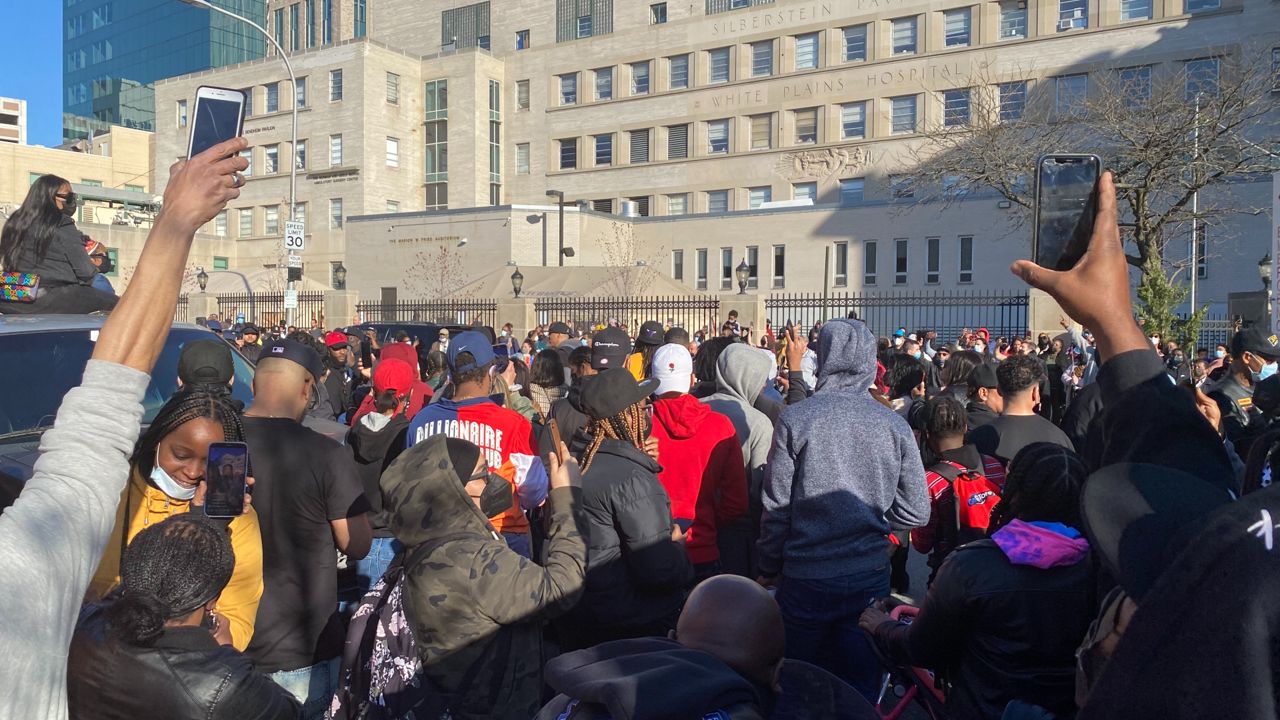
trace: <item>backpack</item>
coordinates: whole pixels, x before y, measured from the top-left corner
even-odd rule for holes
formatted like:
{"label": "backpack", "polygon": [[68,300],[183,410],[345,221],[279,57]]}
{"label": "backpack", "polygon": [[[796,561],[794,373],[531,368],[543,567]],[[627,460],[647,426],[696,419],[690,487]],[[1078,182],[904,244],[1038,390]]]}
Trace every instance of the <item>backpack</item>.
{"label": "backpack", "polygon": [[339,685],[325,717],[334,720],[391,720],[397,718],[414,718],[426,720],[448,716],[441,694],[433,689],[425,676],[403,600],[406,570],[421,560],[436,544],[426,543],[394,561],[385,574],[360,601],[350,621],[342,657]]}
{"label": "backpack", "polygon": [[966,468],[956,463],[944,460],[929,469],[942,477],[949,483],[952,490],[950,498],[954,511],[947,514],[951,521],[944,530],[944,534],[953,539],[952,548],[986,537],[993,511],[1000,500],[1001,488],[980,472]]}

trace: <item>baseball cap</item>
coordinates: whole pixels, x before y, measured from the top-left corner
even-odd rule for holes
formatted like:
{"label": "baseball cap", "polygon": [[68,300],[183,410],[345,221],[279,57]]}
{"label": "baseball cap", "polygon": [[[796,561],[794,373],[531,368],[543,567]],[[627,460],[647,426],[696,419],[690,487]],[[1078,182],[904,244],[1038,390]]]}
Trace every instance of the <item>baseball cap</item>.
{"label": "baseball cap", "polygon": [[324,340],[324,344],[328,347],[345,347],[347,344],[347,336],[345,332],[335,330],[326,334]]}
{"label": "baseball cap", "polygon": [[656,321],[646,321],[641,325],[636,339],[636,343],[642,343],[650,345],[661,345],[664,341],[664,330],[662,324]]}
{"label": "baseball cap", "polygon": [[1239,332],[1232,339],[1232,355],[1238,355],[1246,351],[1269,359],[1280,358],[1280,337],[1265,330],[1257,324]]}
{"label": "baseball cap", "polygon": [[374,392],[380,395],[388,391],[396,391],[397,395],[411,389],[417,377],[417,373],[408,363],[398,359],[384,359],[376,365],[372,377],[372,384]]}
{"label": "baseball cap", "polygon": [[665,344],[655,352],[652,362],[652,377],[660,383],[654,392],[659,395],[670,392],[688,393],[691,387],[691,382],[693,375],[692,357],[687,349],[683,346],[675,344]]}
{"label": "baseball cap", "polygon": [[988,329],[984,327],[980,327],[976,332],[976,334],[981,336],[987,339],[990,337],[990,333]]}
{"label": "baseball cap", "polygon": [[906,334],[904,330],[900,329],[899,329],[894,332],[894,337],[904,337]]}
{"label": "baseball cap", "polygon": [[974,368],[968,380],[968,385],[973,388],[983,388],[994,389],[999,387],[996,370],[996,366],[991,363],[984,363]]}
{"label": "baseball cap", "polygon": [[573,335],[572,330],[566,323],[557,321],[551,324],[548,329],[548,334],[558,334]]}
{"label": "baseball cap", "polygon": [[602,419],[614,417],[623,410],[642,401],[651,395],[658,385],[658,380],[650,378],[638,383],[626,368],[615,367],[603,371],[596,375],[582,378],[579,400],[580,407],[587,416],[594,419]]}
{"label": "baseball cap", "polygon": [[[457,375],[469,372],[493,363],[496,357],[490,342],[482,333],[475,331],[466,331],[456,335],[451,339],[447,352],[447,364],[452,374]],[[470,353],[473,357],[474,361],[459,364],[459,356],[463,353]]]}
{"label": "baseball cap", "polygon": [[177,375],[185,385],[202,384],[226,384],[233,377],[234,367],[230,348],[226,343],[218,340],[202,340],[186,344],[182,349],[178,360]]}
{"label": "baseball cap", "polygon": [[610,326],[597,333],[594,337],[591,349],[591,364],[594,369],[603,370],[615,367],[621,367],[631,352],[631,342],[625,331],[615,326]]}
{"label": "baseball cap", "polygon": [[252,334],[259,335],[261,334],[260,330],[256,326],[251,323],[246,323],[241,330],[241,335]]}
{"label": "baseball cap", "polygon": [[285,337],[274,341],[265,348],[260,356],[259,362],[267,359],[278,358],[292,361],[307,370],[318,383],[323,372],[323,362],[319,354],[312,347]]}

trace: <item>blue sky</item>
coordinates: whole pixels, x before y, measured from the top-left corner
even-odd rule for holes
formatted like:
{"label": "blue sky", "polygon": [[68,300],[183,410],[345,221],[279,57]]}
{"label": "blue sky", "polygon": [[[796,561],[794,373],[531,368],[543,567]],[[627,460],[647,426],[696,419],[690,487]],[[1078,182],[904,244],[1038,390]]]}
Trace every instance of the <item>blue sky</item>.
{"label": "blue sky", "polygon": [[14,4],[15,15],[0,49],[0,96],[28,100],[28,143],[55,146],[61,143],[62,79],[61,24],[63,0],[30,0]]}

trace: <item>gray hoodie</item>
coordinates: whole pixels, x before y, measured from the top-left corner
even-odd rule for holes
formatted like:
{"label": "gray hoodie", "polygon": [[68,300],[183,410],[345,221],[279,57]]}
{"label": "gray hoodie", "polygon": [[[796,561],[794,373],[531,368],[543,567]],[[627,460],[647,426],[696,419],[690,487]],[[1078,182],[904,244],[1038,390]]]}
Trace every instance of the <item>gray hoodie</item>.
{"label": "gray hoodie", "polygon": [[766,414],[753,407],[768,380],[770,361],[762,352],[741,343],[728,346],[717,359],[716,372],[717,393],[702,399],[714,411],[728,417],[735,428],[747,466],[749,501],[758,506],[763,477],[773,433],[773,425]]}
{"label": "gray hoodie", "polygon": [[815,395],[785,409],[775,431],[764,482],[763,501],[765,513],[758,545],[760,573],[808,579],[822,579],[871,573],[888,565],[888,532],[923,526],[931,516],[922,460],[907,421],[869,395],[876,368],[876,339],[861,321],[838,319],[823,325],[816,347],[818,369]]}

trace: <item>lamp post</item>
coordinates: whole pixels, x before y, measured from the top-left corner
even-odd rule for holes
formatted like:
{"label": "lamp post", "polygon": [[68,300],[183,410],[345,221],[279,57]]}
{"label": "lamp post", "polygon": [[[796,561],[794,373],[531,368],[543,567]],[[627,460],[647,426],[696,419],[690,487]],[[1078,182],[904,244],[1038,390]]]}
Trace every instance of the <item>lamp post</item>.
{"label": "lamp post", "polygon": [[206,290],[209,276],[203,267],[199,267],[196,277],[199,289],[203,294]]}
{"label": "lamp post", "polygon": [[556,197],[558,206],[558,235],[559,243],[558,262],[559,266],[563,266],[565,254],[564,237],[564,192],[557,190],[547,190],[546,195],[550,197]]}
{"label": "lamp post", "polygon": [[515,298],[520,298],[524,280],[524,276],[517,267],[510,277]]}
{"label": "lamp post", "polygon": [[746,295],[746,288],[748,281],[749,269],[744,259],[736,268],[735,273],[739,289],[739,295]]}
{"label": "lamp post", "polygon": [[1258,270],[1268,298],[1268,308],[1273,291],[1272,284],[1272,279],[1273,261],[1269,251],[1258,263]]}
{"label": "lamp post", "polygon": [[333,286],[335,290],[345,290],[347,270],[340,260],[338,264],[333,270]]}

